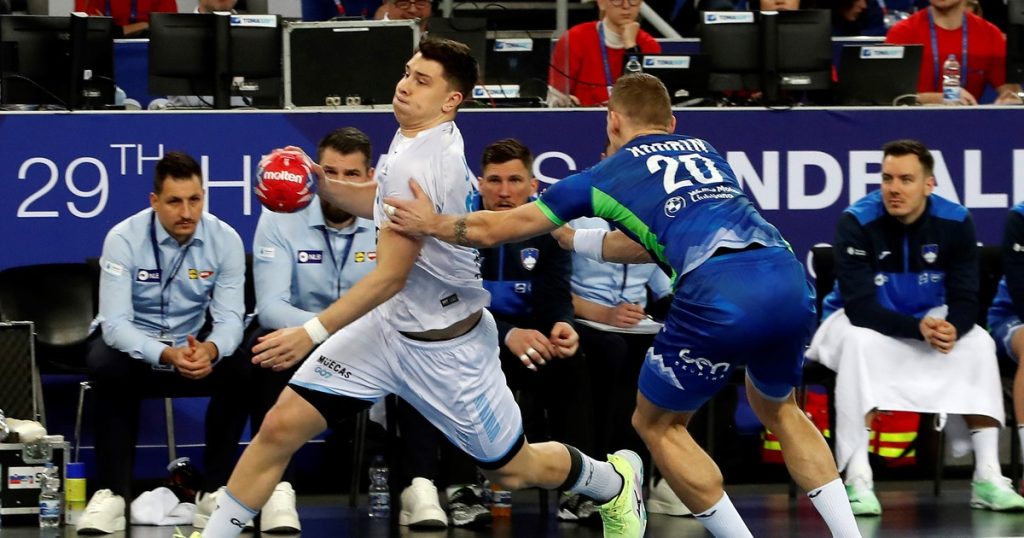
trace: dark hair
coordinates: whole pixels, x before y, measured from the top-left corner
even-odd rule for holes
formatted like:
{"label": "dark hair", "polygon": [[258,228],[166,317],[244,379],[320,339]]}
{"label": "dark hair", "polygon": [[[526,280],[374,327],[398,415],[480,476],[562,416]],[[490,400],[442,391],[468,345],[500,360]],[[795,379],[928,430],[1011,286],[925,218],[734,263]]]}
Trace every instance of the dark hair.
{"label": "dark hair", "polygon": [[910,139],[903,139],[889,142],[883,146],[883,157],[893,156],[916,155],[927,178],[933,175],[934,159],[932,155],[925,145],[919,141]]}
{"label": "dark hair", "polygon": [[528,171],[532,171],[533,156],[529,149],[519,141],[511,138],[496,141],[489,145],[484,149],[481,160],[481,165],[483,169],[490,164],[501,164],[515,160],[520,160]]}
{"label": "dark hair", "polygon": [[622,114],[636,127],[653,126],[662,127],[671,125],[672,119],[671,101],[665,86],[657,77],[644,73],[633,73],[619,78],[613,86],[608,105],[609,109]]}
{"label": "dark hair", "polygon": [[342,127],[333,131],[320,140],[317,147],[318,155],[318,160],[322,158],[324,150],[330,149],[342,155],[347,155],[359,152],[363,154],[367,168],[371,167],[372,151],[371,142],[365,133],[358,129],[353,127]]}
{"label": "dark hair", "polygon": [[185,153],[176,151],[169,151],[156,164],[154,177],[153,192],[158,195],[161,193],[163,184],[166,179],[183,180],[190,180],[197,177],[202,183],[202,170],[200,166],[192,157]]}
{"label": "dark hair", "polygon": [[443,67],[445,79],[451,88],[463,95],[463,101],[471,98],[473,88],[477,82],[479,74],[477,61],[472,55],[470,48],[465,44],[448,39],[428,38],[421,40],[418,51],[423,58],[438,62]]}

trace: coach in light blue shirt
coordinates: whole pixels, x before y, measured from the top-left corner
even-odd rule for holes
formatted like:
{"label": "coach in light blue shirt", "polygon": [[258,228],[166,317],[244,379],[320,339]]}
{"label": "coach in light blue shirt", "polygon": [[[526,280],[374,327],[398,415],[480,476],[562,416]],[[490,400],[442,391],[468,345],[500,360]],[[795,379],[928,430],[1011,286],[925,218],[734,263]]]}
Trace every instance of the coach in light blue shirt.
{"label": "coach in light blue shirt", "polygon": [[[230,226],[204,211],[204,192],[200,167],[194,159],[183,153],[169,152],[157,162],[150,207],[118,223],[106,236],[100,261],[100,312],[86,358],[96,397],[96,492],[76,527],[80,532],[109,533],[125,529],[125,499],[130,500],[132,472],[141,398],[172,396],[212,396],[206,417],[204,491],[211,492],[225,484],[235,463],[238,444],[247,417],[250,399],[246,395],[251,368],[242,358],[232,355],[243,338],[245,255],[240,237]],[[203,328],[209,316],[210,329]]]}
{"label": "coach in light blue shirt", "polygon": [[[334,302],[376,266],[376,230],[372,221],[353,216],[315,196],[307,208],[291,214],[262,211],[253,240],[253,269],[257,306],[257,322],[250,327],[241,351],[251,360],[253,347],[265,335],[275,330],[291,327],[302,327]],[[370,140],[356,128],[340,128],[325,136],[318,145],[318,159],[327,178],[355,182],[373,182]],[[254,365],[252,388],[255,398],[252,411],[252,432],[258,432],[263,419],[304,358],[288,362]],[[297,532],[301,530],[290,480],[293,473],[290,465],[262,512],[261,527],[262,532]]]}

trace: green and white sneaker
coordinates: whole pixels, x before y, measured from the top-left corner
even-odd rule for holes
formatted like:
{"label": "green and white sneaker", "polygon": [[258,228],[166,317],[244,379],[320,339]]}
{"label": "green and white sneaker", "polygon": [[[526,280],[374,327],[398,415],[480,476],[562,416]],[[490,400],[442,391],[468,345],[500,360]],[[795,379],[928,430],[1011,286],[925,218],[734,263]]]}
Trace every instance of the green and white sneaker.
{"label": "green and white sneaker", "polygon": [[1017,511],[1024,510],[1024,498],[1013,490],[1010,479],[1005,477],[998,477],[988,480],[972,481],[972,492],[970,504],[971,508],[985,509],[995,511]]}
{"label": "green and white sneaker", "polygon": [[873,485],[870,481],[856,478],[851,483],[846,485],[846,490],[851,506],[852,511],[855,516],[876,516],[881,515],[882,509],[879,501],[873,490]]}
{"label": "green and white sneaker", "polygon": [[644,535],[647,522],[647,514],[644,506],[642,490],[643,478],[643,467],[642,460],[635,452],[628,450],[620,450],[609,456],[608,461],[623,478],[623,488],[620,494],[601,506],[599,510],[602,518],[605,538],[638,538]]}

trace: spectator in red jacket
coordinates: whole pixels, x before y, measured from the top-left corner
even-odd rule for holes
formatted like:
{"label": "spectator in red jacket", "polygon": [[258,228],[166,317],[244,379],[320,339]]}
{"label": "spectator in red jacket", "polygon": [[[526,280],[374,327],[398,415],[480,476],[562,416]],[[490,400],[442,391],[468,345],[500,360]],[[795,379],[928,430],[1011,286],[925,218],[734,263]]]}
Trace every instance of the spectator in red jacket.
{"label": "spectator in red jacket", "polygon": [[582,23],[568,30],[556,43],[549,71],[548,90],[548,105],[553,106],[603,106],[608,100],[608,90],[622,74],[627,51],[639,53],[661,53],[661,47],[650,34],[640,29],[638,17],[642,0],[596,0],[602,16],[599,21]]}
{"label": "spectator in red jacket", "polygon": [[84,12],[91,16],[112,16],[115,24],[121,29],[123,37],[144,37],[149,28],[150,14],[160,12],[177,12],[177,5],[175,0],[75,0],[75,11]]}

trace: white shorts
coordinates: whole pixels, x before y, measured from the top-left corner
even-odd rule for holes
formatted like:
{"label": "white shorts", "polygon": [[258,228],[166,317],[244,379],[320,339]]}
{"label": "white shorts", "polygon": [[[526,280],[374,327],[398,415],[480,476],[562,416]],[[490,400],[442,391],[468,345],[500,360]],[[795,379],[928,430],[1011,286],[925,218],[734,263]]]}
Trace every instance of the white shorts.
{"label": "white shorts", "polygon": [[423,341],[410,339],[399,332],[375,309],[336,333],[314,351],[293,376],[291,384],[317,391],[374,402],[390,394],[395,394],[413,406],[458,447],[480,462],[495,462],[513,456],[510,452],[524,432],[520,411],[501,369],[495,321],[487,309],[474,329],[456,338],[442,341]]}

